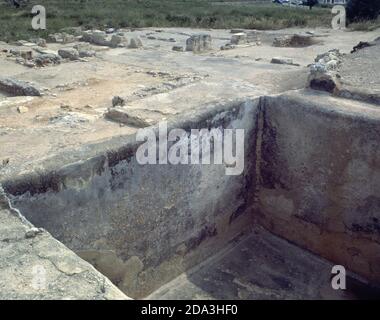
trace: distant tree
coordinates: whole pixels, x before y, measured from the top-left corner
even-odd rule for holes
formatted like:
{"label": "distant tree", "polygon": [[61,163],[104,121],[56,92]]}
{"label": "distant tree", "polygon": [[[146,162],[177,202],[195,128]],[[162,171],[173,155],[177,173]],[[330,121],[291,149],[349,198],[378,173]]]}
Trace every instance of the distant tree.
{"label": "distant tree", "polygon": [[318,4],[319,4],[318,0],[306,0],[306,5],[309,6],[310,11],[313,7],[314,6]]}
{"label": "distant tree", "polygon": [[19,8],[26,5],[29,0],[5,0],[5,2],[17,8]]}
{"label": "distant tree", "polygon": [[354,22],[364,20],[372,20],[377,19],[380,13],[380,0],[349,0],[346,7],[347,17],[349,22]]}

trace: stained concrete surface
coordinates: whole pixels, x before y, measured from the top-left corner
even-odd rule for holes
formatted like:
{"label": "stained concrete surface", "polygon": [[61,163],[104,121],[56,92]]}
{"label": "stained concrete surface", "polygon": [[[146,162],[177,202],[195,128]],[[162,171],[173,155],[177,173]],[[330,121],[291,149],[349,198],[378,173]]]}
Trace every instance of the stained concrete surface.
{"label": "stained concrete surface", "polygon": [[146,299],[160,299],[165,300],[176,299],[205,300],[212,299],[235,300],[243,299],[260,300],[287,300],[332,299],[336,300],[353,299],[359,299],[363,296],[354,285],[354,280],[348,281],[347,290],[334,290],[331,285],[331,272],[333,264],[314,255],[284,240],[273,235],[264,229],[256,226],[252,232],[232,242],[220,252],[200,266],[183,274],[147,297]]}

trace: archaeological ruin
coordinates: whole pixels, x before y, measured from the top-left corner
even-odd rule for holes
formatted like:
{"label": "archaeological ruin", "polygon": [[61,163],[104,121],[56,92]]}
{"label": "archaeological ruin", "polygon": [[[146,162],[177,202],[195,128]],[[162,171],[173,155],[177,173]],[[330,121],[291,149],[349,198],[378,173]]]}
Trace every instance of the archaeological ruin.
{"label": "archaeological ruin", "polygon": [[[74,28],[69,31],[52,34],[46,39],[23,39],[13,42],[0,42],[0,299],[360,299],[380,297],[380,31],[350,32],[328,29],[285,29],[276,31],[167,28],[85,30]],[[139,164],[135,153],[142,143],[135,137],[142,128],[156,129],[165,121],[170,129],[182,129],[188,134],[194,129],[244,129],[244,171],[238,175],[225,175],[226,164]],[[347,290],[334,290],[331,285],[332,269],[337,264],[347,269]]]}

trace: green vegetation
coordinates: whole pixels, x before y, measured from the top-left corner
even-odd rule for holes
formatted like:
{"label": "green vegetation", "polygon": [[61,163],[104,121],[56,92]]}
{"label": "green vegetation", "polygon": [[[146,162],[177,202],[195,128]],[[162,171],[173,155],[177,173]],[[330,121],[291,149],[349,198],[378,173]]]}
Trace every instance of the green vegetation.
{"label": "green vegetation", "polygon": [[349,0],[347,4],[347,17],[350,22],[359,22],[371,20],[376,20],[380,13],[380,0]]}
{"label": "green vegetation", "polygon": [[374,30],[380,27],[380,0],[349,0],[347,4],[347,18],[349,23],[349,29],[357,31],[369,31]]}
{"label": "green vegetation", "polygon": [[[311,10],[306,7],[295,8],[273,4],[269,1],[255,4],[235,4],[219,2],[208,0],[31,0],[26,7],[17,9],[6,5],[4,0],[0,0],[0,39],[6,40],[23,39],[39,36],[46,37],[47,34],[56,32],[61,29],[67,27],[83,26],[85,28],[125,27],[174,27],[219,28],[279,29],[289,27],[303,27],[330,26],[331,14],[328,9],[315,7]],[[35,31],[31,29],[31,8],[33,4],[45,5],[47,12],[47,31]]]}
{"label": "green vegetation", "polygon": [[349,25],[350,30],[357,31],[372,31],[377,29],[380,28],[380,18],[379,18],[375,20],[366,20],[354,22],[350,24]]}

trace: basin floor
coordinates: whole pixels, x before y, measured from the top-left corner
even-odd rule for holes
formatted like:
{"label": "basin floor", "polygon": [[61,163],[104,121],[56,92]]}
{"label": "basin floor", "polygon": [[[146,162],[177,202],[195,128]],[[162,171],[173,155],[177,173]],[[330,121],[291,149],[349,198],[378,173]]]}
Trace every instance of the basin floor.
{"label": "basin floor", "polygon": [[286,241],[279,238],[260,228],[256,228],[252,233],[233,242],[222,252],[206,261],[203,265],[183,274],[147,297],[149,299],[251,299],[255,300],[270,299],[353,299],[358,298],[354,293],[348,290],[334,290],[331,285],[332,269],[332,264]]}

